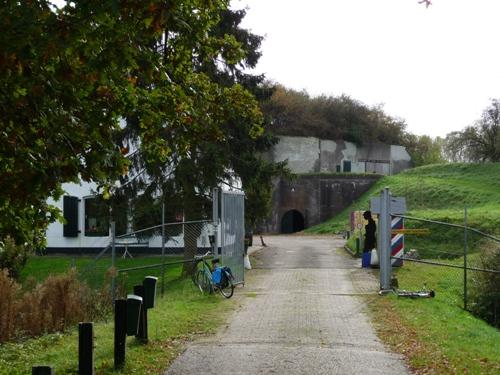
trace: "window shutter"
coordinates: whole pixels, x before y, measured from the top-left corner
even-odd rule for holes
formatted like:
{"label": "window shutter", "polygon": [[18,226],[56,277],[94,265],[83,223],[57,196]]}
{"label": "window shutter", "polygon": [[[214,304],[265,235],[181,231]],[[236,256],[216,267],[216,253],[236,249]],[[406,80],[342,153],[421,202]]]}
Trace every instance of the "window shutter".
{"label": "window shutter", "polygon": [[79,200],[77,197],[67,196],[63,196],[63,212],[64,218],[66,222],[63,227],[63,236],[68,237],[77,237],[79,232],[78,227],[78,206]]}

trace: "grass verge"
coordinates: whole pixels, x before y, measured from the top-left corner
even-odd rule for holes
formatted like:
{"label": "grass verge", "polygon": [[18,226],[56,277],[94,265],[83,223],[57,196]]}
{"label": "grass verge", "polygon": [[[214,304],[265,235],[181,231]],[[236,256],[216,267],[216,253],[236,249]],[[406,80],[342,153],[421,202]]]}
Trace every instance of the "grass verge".
{"label": "grass verge", "polygon": [[370,307],[379,337],[395,351],[404,355],[410,367],[418,374],[500,374],[500,331],[462,309],[458,292],[445,287],[449,277],[441,269],[433,266],[412,264],[407,262],[397,273],[399,284],[409,288],[421,286],[425,281],[429,288],[436,289],[436,297],[432,299],[405,299],[390,295],[386,297],[370,300]]}
{"label": "grass verge", "polygon": [[[370,301],[380,337],[396,351],[405,355],[411,367],[418,373],[457,374],[500,374],[500,331],[463,310],[463,271],[455,268],[446,268],[405,262],[405,266],[397,271],[400,287],[408,290],[421,289],[423,284],[436,291],[436,299],[405,300],[391,296]],[[464,224],[464,206],[467,206],[467,225],[498,237],[500,225],[500,163],[483,163],[479,164],[447,164],[427,166],[406,171],[397,175],[384,177],[357,201],[329,221],[307,229],[309,233],[335,233],[349,228],[349,216],[351,211],[368,209],[370,197],[377,196],[383,187],[388,186],[394,196],[402,196],[406,198],[409,216],[456,224]],[[468,267],[498,269],[498,264],[484,262],[484,256],[499,250],[497,242],[489,240],[469,231],[465,242],[463,229],[446,227],[438,224],[405,219],[405,228],[427,228],[429,233],[425,236],[405,235],[405,249],[417,249],[421,258],[458,266],[463,265],[464,248],[468,253]],[[470,298],[484,290],[478,273],[470,270],[467,276],[469,304],[478,306],[478,299]],[[356,242],[353,236],[348,243],[352,249]]]}
{"label": "grass verge", "polygon": [[[148,312],[150,342],[145,345],[139,343],[133,338],[127,338],[126,365],[121,373],[150,374],[162,373],[183,348],[185,342],[195,336],[213,332],[225,320],[226,314],[234,308],[235,304],[233,300],[226,300],[217,295],[202,296],[189,279],[179,280],[167,284],[165,296],[157,300],[157,306]],[[8,343],[0,346],[0,374],[14,375],[31,373],[31,366],[41,364],[54,366],[56,373],[78,374],[78,335],[76,327],[72,331],[61,334],[51,334],[35,339],[29,339],[19,343]],[[117,373],[113,369],[114,322],[111,316],[109,321],[94,324],[96,374],[110,374]]]}

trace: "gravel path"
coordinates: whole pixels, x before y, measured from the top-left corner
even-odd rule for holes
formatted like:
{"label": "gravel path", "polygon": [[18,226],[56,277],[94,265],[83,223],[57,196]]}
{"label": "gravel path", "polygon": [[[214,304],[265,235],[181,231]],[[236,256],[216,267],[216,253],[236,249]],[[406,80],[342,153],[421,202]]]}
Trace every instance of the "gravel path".
{"label": "gravel path", "polygon": [[408,374],[407,370],[401,358],[389,352],[378,340],[364,311],[366,307],[359,295],[366,294],[376,296],[377,282],[370,272],[359,268],[359,262],[352,259],[339,250],[345,241],[334,237],[288,236],[272,236],[264,238],[268,246],[255,253],[255,269],[248,273],[246,287],[236,289],[236,293],[242,295],[242,306],[230,318],[227,325],[215,335],[190,344],[187,349],[164,374],[383,374]]}

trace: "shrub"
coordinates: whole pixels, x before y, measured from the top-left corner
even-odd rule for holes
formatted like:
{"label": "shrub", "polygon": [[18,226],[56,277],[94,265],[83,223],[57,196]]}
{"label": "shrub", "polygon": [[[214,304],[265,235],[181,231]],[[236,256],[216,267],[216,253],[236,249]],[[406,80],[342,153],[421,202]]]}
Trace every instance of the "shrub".
{"label": "shrub", "polygon": [[76,270],[71,270],[67,273],[48,277],[44,282],[34,285],[31,290],[22,292],[21,287],[9,274],[7,270],[2,270],[0,274],[0,330],[0,343],[17,338],[37,336],[50,332],[63,331],[81,321],[92,321],[96,319],[101,319],[109,314],[111,307],[109,289],[105,288],[98,291],[91,290],[87,285],[78,280]]}
{"label": "shrub", "polygon": [[19,279],[18,278],[22,269],[26,264],[30,251],[28,247],[24,245],[16,245],[15,240],[8,236],[2,241],[0,241],[0,269],[7,269],[10,277],[15,279]]}
{"label": "shrub", "polygon": [[86,311],[88,307],[85,302],[89,300],[90,291],[87,285],[82,283],[77,279],[75,270],[72,270],[67,273],[48,277],[45,281],[29,293],[25,293],[21,301],[20,312],[20,320],[22,330],[31,334],[39,334],[45,332],[64,331],[68,326],[85,319]]}
{"label": "shrub", "polygon": [[8,271],[5,269],[0,271],[0,342],[4,342],[13,338],[15,329],[14,325],[18,307],[18,298],[21,287],[16,283],[14,279],[10,278]]}
{"label": "shrub", "polygon": [[[479,272],[475,275],[474,286],[472,290],[470,309],[472,313],[486,321],[490,324],[500,329],[500,273],[495,273]],[[482,258],[483,268],[493,270],[500,271],[500,248],[493,249],[486,251]]]}

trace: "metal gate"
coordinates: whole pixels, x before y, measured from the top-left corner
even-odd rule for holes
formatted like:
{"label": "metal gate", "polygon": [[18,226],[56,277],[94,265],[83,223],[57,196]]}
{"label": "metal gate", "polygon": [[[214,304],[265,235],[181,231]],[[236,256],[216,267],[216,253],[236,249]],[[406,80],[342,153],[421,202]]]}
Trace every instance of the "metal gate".
{"label": "metal gate", "polygon": [[234,276],[234,284],[240,284],[244,283],[244,237],[245,233],[244,216],[244,193],[236,192],[230,192],[222,191],[220,196],[221,198],[220,206],[221,230],[221,256],[222,264],[231,268]]}

